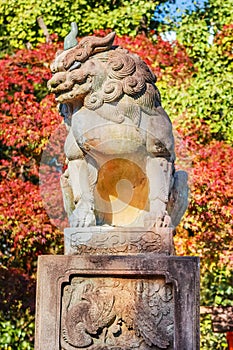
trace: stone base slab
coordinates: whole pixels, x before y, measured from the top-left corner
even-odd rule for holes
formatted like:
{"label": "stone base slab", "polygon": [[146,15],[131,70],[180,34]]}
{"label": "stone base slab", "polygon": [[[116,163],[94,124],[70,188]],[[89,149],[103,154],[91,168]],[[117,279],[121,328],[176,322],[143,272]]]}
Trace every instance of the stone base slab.
{"label": "stone base slab", "polygon": [[132,349],[143,350],[173,349],[178,350],[199,350],[199,258],[195,257],[157,256],[150,254],[140,254],[128,256],[104,255],[96,256],[39,256],[38,270],[36,328],[35,350],[75,350],[79,349],[96,350],[128,350]]}

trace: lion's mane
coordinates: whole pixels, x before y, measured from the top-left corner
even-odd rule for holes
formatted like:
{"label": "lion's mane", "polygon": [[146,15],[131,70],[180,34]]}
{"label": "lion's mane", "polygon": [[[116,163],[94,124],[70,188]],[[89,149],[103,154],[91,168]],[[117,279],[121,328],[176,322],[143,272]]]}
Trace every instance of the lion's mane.
{"label": "lion's mane", "polygon": [[[91,110],[95,110],[107,103],[115,103],[123,100],[123,96],[128,96],[127,101],[130,105],[135,104],[145,109],[150,114],[157,107],[161,105],[159,92],[155,84],[156,80],[155,76],[148,66],[136,55],[120,47],[112,48],[100,53],[97,53],[87,59],[82,63],[80,68],[75,69],[71,71],[64,71],[57,72],[51,80],[51,85],[55,87],[53,91],[61,96],[60,102],[65,103],[81,97],[83,101],[83,106]],[[83,86],[86,90],[84,92],[79,88]]]}

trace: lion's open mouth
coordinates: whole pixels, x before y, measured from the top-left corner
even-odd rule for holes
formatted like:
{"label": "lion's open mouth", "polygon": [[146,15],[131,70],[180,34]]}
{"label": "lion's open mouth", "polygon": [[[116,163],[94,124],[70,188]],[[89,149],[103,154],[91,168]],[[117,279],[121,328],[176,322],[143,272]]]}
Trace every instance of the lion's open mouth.
{"label": "lion's open mouth", "polygon": [[67,72],[59,72],[55,73],[53,77],[49,80],[48,85],[49,90],[56,95],[56,101],[62,103],[68,102],[74,99],[83,99],[87,93],[90,89],[90,81],[89,83],[90,78],[88,78],[88,73],[84,70],[80,69],[80,62],[74,62],[79,64],[71,67],[71,71]]}
{"label": "lion's open mouth", "polygon": [[65,90],[55,93],[55,100],[60,103],[73,102],[71,101],[77,100],[75,101],[79,100],[79,101],[84,99],[87,94],[87,91],[80,91],[81,86],[77,84],[73,85],[73,90]]}
{"label": "lion's open mouth", "polygon": [[71,101],[76,97],[76,94],[72,91],[66,90],[68,91],[64,91],[57,93],[55,93],[55,100],[60,103],[63,103]]}

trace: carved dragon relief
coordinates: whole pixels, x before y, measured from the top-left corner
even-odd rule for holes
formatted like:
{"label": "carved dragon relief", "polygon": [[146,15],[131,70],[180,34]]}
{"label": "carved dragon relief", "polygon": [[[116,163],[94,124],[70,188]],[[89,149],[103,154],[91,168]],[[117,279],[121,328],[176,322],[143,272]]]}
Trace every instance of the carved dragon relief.
{"label": "carved dragon relief", "polygon": [[[112,46],[115,33],[111,33],[103,38],[91,37],[83,38],[76,46],[68,47],[63,51],[58,53],[51,67],[53,76],[48,83],[50,90],[55,93],[56,99],[60,104],[60,111],[64,118],[69,131],[65,144],[65,151],[67,159],[67,168],[61,179],[65,208],[68,214],[71,227],[83,227],[108,224],[113,226],[111,215],[104,215],[109,205],[107,200],[102,200],[102,208],[98,207],[96,199],[96,190],[100,176],[100,172],[104,164],[108,163],[108,173],[111,177],[112,160],[124,159],[136,163],[142,170],[137,182],[131,179],[138,177],[129,172],[127,180],[131,181],[132,195],[126,204],[130,204],[138,209],[142,215],[141,226],[148,227],[154,227],[157,219],[166,216],[170,216],[173,228],[178,224],[187,206],[187,175],[183,172],[176,172],[174,166],[175,155],[174,150],[174,141],[171,122],[161,105],[159,92],[155,84],[156,78],[147,65],[137,56],[120,47]],[[115,188],[105,187],[106,193],[100,193],[99,197],[105,197],[116,192]],[[148,184],[148,193],[143,194],[140,185],[146,177]],[[125,166],[119,160],[119,179],[122,180]],[[141,197],[145,196],[144,202],[135,195],[137,187],[141,193]],[[124,226],[120,218],[118,222],[120,226]],[[139,226],[136,219],[133,226]]]}
{"label": "carved dragon relief", "polygon": [[61,350],[74,350],[86,348],[89,350],[123,350],[136,349],[144,350],[173,349],[173,336],[174,314],[173,293],[171,284],[166,283],[162,277],[154,280],[148,279],[138,279],[108,278],[107,280],[100,278],[73,277],[70,283],[64,287],[62,300],[61,339]]}

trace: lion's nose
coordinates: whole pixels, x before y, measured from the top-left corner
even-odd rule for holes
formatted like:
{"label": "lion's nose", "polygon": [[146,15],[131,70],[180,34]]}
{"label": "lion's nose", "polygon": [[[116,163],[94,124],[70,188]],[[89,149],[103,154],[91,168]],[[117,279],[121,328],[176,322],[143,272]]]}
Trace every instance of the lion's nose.
{"label": "lion's nose", "polygon": [[66,79],[66,75],[62,72],[58,73],[57,73],[49,80],[47,85],[48,85],[49,90],[53,90],[52,91],[59,86],[59,85],[64,83]]}

